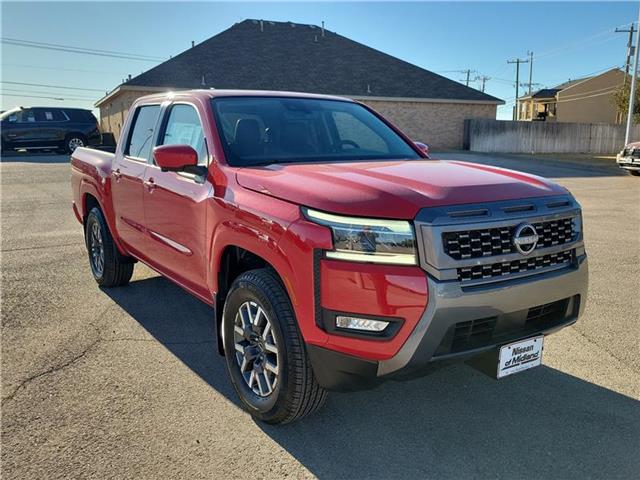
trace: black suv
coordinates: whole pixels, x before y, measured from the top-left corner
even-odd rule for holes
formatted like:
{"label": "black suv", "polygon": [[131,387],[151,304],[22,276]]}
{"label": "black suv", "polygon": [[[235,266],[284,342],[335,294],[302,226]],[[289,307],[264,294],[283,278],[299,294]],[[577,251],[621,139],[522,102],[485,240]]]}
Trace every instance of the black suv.
{"label": "black suv", "polygon": [[68,152],[72,152],[76,147],[99,145],[101,141],[101,136],[97,119],[90,110],[76,108],[54,107],[20,107],[0,114],[1,126],[1,147],[3,152],[18,149],[53,149]]}

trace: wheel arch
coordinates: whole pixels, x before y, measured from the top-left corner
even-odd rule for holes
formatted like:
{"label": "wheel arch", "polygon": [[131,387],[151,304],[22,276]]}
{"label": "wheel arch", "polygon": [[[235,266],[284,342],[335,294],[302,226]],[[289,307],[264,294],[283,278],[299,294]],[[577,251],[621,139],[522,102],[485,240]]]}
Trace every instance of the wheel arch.
{"label": "wheel arch", "polygon": [[128,253],[121,243],[116,230],[112,210],[109,210],[104,203],[104,197],[94,185],[84,180],[83,179],[81,187],[81,209],[80,214],[82,218],[83,232],[86,228],[86,223],[87,217],[92,208],[96,207],[99,208],[105,218],[107,224],[119,253],[125,257],[129,257]]}
{"label": "wheel arch", "polygon": [[69,138],[74,137],[78,137],[82,139],[86,142],[87,137],[86,134],[81,131],[80,131],[72,130],[74,131],[67,132],[64,137],[65,141],[66,142]]}
{"label": "wheel arch", "polygon": [[218,352],[224,356],[224,351],[222,341],[222,332],[221,328],[224,306],[229,290],[235,279],[243,273],[247,271],[262,268],[268,268],[272,270],[283,286],[288,295],[290,295],[289,289],[281,273],[273,260],[240,245],[234,243],[230,243],[219,249],[214,269],[216,279],[215,312],[216,328]]}

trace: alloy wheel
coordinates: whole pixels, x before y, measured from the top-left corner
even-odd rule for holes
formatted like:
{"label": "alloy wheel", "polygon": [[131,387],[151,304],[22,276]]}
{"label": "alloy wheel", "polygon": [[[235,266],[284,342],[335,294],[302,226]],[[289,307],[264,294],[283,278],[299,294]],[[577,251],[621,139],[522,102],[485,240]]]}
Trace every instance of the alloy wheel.
{"label": "alloy wheel", "polygon": [[73,137],[68,141],[68,145],[69,149],[72,153],[76,148],[80,147],[84,147],[84,143],[83,140],[77,137]]}
{"label": "alloy wheel", "polygon": [[279,371],[278,348],[271,321],[263,309],[256,302],[248,301],[241,304],[235,317],[234,326],[234,344],[236,360],[243,378],[248,387],[257,395],[261,397],[267,397],[273,393],[277,385]]}
{"label": "alloy wheel", "polygon": [[91,265],[97,277],[101,277],[103,273],[105,260],[104,257],[104,248],[102,234],[100,226],[98,222],[94,221],[91,226],[89,237],[89,246],[91,261]]}

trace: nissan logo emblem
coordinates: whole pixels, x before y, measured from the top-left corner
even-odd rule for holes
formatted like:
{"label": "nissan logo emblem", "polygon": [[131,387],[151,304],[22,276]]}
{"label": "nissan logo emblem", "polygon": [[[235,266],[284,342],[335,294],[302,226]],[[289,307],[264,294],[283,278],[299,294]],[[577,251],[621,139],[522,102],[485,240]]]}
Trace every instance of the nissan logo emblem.
{"label": "nissan logo emblem", "polygon": [[518,252],[526,256],[533,252],[536,248],[539,237],[535,228],[531,224],[523,223],[516,228],[512,241]]}

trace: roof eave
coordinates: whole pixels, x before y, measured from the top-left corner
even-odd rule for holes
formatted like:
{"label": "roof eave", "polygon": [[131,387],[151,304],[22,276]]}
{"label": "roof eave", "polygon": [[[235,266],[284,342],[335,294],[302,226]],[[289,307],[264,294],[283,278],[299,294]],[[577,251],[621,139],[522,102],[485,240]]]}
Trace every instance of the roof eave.
{"label": "roof eave", "polygon": [[153,86],[135,85],[121,84],[113,90],[103,97],[94,103],[94,107],[98,108],[107,101],[115,96],[119,93],[123,91],[136,91],[159,92],[163,92],[183,90],[188,90],[188,89],[176,87],[161,87]]}
{"label": "roof eave", "polygon": [[352,98],[356,100],[373,101],[385,101],[408,102],[437,103],[466,103],[488,105],[504,105],[505,101],[500,99],[492,100],[482,100],[474,99],[476,100],[445,98],[433,98],[411,97],[398,97],[376,96],[367,96],[342,94],[344,95],[337,95],[343,97]]}

